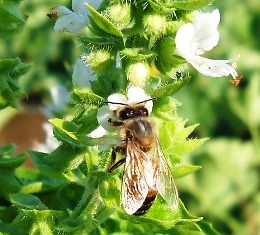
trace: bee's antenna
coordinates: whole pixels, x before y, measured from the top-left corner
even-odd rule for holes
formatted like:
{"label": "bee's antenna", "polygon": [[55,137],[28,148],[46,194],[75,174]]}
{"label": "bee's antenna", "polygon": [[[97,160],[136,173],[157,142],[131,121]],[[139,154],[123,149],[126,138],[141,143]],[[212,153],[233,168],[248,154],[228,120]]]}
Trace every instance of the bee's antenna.
{"label": "bee's antenna", "polygon": [[146,102],[156,100],[156,98],[152,98],[145,100],[137,103],[137,104],[146,103]]}
{"label": "bee's antenna", "polygon": [[126,106],[127,104],[116,102],[104,101],[105,104],[111,104],[124,105]]}

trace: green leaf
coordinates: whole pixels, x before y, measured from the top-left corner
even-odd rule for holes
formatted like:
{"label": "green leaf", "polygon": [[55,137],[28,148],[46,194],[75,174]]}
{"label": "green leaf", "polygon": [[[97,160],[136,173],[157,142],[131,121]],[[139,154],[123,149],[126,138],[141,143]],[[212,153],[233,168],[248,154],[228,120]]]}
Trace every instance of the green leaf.
{"label": "green leaf", "polygon": [[151,91],[151,96],[157,98],[165,96],[170,96],[174,94],[184,87],[190,80],[191,77],[187,77],[179,81],[173,81],[172,83],[165,85],[164,85],[158,88]]}
{"label": "green leaf", "polygon": [[17,178],[15,175],[13,170],[8,169],[6,170],[0,170],[0,195],[3,197],[8,200],[10,192],[11,193],[15,193],[19,191],[21,187],[21,183]]}
{"label": "green leaf", "polygon": [[152,114],[158,118],[168,121],[172,121],[176,119],[176,110],[179,105],[180,107],[180,103],[176,100],[173,98],[169,96],[167,96],[165,97],[156,99],[154,103],[153,109],[153,113]]}
{"label": "green leaf", "polygon": [[48,163],[48,165],[63,172],[66,172],[74,169],[78,167],[82,162],[86,153],[86,149],[84,148],[75,148],[68,145],[62,145],[60,146],[55,150],[47,157],[45,159]]}
{"label": "green leaf", "polygon": [[85,135],[89,133],[98,127],[97,114],[98,109],[95,106],[94,108],[90,107],[89,108],[84,110],[81,114],[81,115],[77,117],[74,121],[77,124],[82,126],[78,129],[77,134],[81,134]]}
{"label": "green leaf", "polygon": [[201,169],[203,167],[199,166],[191,165],[186,165],[184,166],[176,166],[172,167],[173,174],[174,178],[181,178],[194,172]]}
{"label": "green leaf", "polygon": [[26,160],[27,158],[26,154],[22,153],[21,153],[16,156],[7,158],[1,158],[0,156],[0,169],[13,169],[17,168],[17,167],[22,165]]}
{"label": "green leaf", "polygon": [[155,65],[158,70],[163,74],[170,76],[168,77],[172,77],[173,71],[174,71],[184,63],[186,63],[186,60],[179,56],[173,54],[176,48],[176,47],[175,43],[172,37],[167,37],[158,43],[157,42],[156,52],[158,55],[155,61]]}
{"label": "green leaf", "polygon": [[215,0],[177,0],[172,2],[172,6],[173,6],[179,9],[184,10],[190,11],[199,9],[208,5],[214,1]]}
{"label": "green leaf", "polygon": [[[53,118],[55,119],[50,119],[49,122],[53,124],[55,128],[57,128],[59,131],[59,133],[57,137],[61,137],[58,139],[64,142],[77,145],[78,143],[78,138],[75,134],[78,128],[78,127],[71,122],[67,121],[64,121],[63,119]],[[53,133],[56,134],[57,134],[57,132]]]}
{"label": "green leaf", "polygon": [[127,220],[133,223],[148,223],[156,225],[163,229],[169,229],[173,227],[177,224],[179,223],[183,224],[187,224],[194,223],[201,220],[202,218],[200,217],[192,216],[186,209],[181,201],[179,199],[179,205],[177,210],[174,210],[169,207],[166,203],[163,203],[159,202],[158,197],[155,202],[145,215],[141,216],[128,215],[124,212],[119,211],[119,216],[122,218]]}
{"label": "green leaf", "polygon": [[75,102],[76,103],[82,103],[88,105],[94,105],[99,106],[104,100],[102,97],[95,94],[89,89],[91,88],[74,87],[73,91],[71,93],[71,97]]}
{"label": "green leaf", "polygon": [[204,233],[204,234],[209,235],[222,235],[217,231],[215,230],[212,224],[207,222],[203,220],[204,221],[201,221],[197,222],[197,223]]}
{"label": "green leaf", "polygon": [[0,6],[0,38],[4,38],[9,37],[16,33],[20,32],[25,23],[23,19],[22,15],[19,9],[19,2],[11,1],[1,1]]}
{"label": "green leaf", "polygon": [[0,157],[8,156],[12,154],[16,147],[16,145],[14,144],[9,144],[11,145],[1,146],[0,149]]}
{"label": "green leaf", "polygon": [[4,59],[0,60],[0,109],[2,109],[8,106],[10,106],[16,108],[16,99],[21,98],[24,94],[22,90],[17,81],[17,78],[25,73],[29,70],[30,66],[30,65],[22,63],[20,59],[16,58],[17,59]]}
{"label": "green leaf", "polygon": [[41,202],[39,198],[33,195],[22,193],[17,193],[15,194],[11,194],[10,197],[10,201],[15,205],[19,207],[25,208],[28,209],[42,210],[46,209],[46,206]]}
{"label": "green leaf", "polygon": [[91,6],[87,3],[85,3],[89,11],[90,12],[92,17],[95,22],[101,29],[110,34],[115,35],[121,37],[123,37],[123,35],[121,31],[117,29],[117,27],[111,22],[101,14],[98,12]]}

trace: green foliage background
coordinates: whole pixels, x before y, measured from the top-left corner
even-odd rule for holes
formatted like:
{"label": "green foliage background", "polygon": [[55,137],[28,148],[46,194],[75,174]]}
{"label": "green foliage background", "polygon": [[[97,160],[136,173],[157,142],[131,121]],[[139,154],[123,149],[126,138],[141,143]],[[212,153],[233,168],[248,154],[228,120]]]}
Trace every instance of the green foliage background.
{"label": "green foliage background", "polygon": [[[208,141],[195,152],[187,158],[188,164],[202,165],[203,169],[177,182],[181,198],[190,212],[195,215],[204,217],[207,221],[211,221],[221,234],[248,235],[260,234],[260,112],[260,39],[260,2],[256,0],[235,0],[223,1],[217,0],[208,9],[219,8],[221,13],[220,34],[220,42],[216,49],[209,53],[206,57],[217,58],[228,58],[235,57],[238,52],[241,56],[238,62],[238,71],[245,75],[238,87],[231,86],[226,78],[207,78],[197,74],[192,68],[191,71],[192,78],[186,87],[176,94],[175,98],[183,104],[179,109],[179,116],[189,119],[189,124],[201,123],[196,129],[194,136],[199,138],[210,137]],[[21,10],[28,18],[22,31],[11,37],[5,38],[0,38],[0,58],[21,58],[23,62],[33,63],[31,70],[19,80],[26,94],[40,93],[45,101],[48,102],[49,88],[55,84],[61,83],[69,87],[71,86],[71,78],[72,66],[75,61],[82,53],[82,49],[76,37],[67,33],[53,32],[53,26],[54,22],[46,17],[52,7],[66,4],[71,5],[68,1],[29,0],[21,2]],[[24,155],[19,155],[17,160],[24,161]],[[15,189],[16,185],[11,186]]]}

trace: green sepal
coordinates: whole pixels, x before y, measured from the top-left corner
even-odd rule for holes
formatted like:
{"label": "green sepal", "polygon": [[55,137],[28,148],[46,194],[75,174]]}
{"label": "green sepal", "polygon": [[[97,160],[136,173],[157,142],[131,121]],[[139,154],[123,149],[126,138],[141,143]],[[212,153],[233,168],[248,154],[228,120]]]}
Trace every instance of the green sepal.
{"label": "green sepal", "polygon": [[105,17],[94,9],[94,8],[87,3],[85,3],[85,4],[89,11],[93,19],[98,26],[103,30],[108,33],[116,36],[123,37],[123,35],[121,31],[117,29],[117,27]]}
{"label": "green sepal", "polygon": [[176,9],[176,7],[172,6],[174,5],[166,6],[166,4],[162,1],[163,3],[158,2],[160,1],[151,0],[147,0],[147,1],[150,5],[156,12],[165,13],[167,14],[168,13],[174,12]]}
{"label": "green sepal", "polygon": [[125,48],[124,50],[120,51],[120,54],[127,57],[128,58],[137,61],[142,61],[150,59],[156,57],[157,54],[153,52],[148,50],[144,50],[143,48]]}
{"label": "green sepal", "polygon": [[103,38],[99,37],[95,37],[81,36],[79,39],[79,41],[83,43],[84,45],[89,46],[89,44],[99,46],[114,45],[116,44],[116,40],[115,42],[114,38],[108,37]]}

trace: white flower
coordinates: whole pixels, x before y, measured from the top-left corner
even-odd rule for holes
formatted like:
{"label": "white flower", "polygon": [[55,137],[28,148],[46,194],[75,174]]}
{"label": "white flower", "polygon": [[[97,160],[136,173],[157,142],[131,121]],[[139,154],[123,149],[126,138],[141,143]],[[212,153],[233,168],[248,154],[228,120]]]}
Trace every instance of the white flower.
{"label": "white flower", "polygon": [[53,127],[49,122],[48,124],[47,122],[43,124],[43,128],[46,134],[46,139],[44,144],[38,144],[35,150],[40,152],[49,153],[51,152],[59,146],[59,142],[58,141],[53,135]]}
{"label": "white flower", "polygon": [[87,7],[83,4],[87,2],[95,8],[98,8],[101,2],[101,0],[72,0],[72,8],[73,12],[64,6],[60,6],[53,9],[53,12],[63,15],[63,16],[59,18],[56,22],[54,26],[54,30],[56,31],[60,31],[77,32],[81,30],[87,25],[89,12],[87,8]]}
{"label": "white flower", "polygon": [[119,93],[113,94],[108,97],[108,106],[111,111],[117,110],[118,109],[124,107],[124,105],[131,105],[145,101],[145,106],[150,114],[152,110],[153,104],[152,100],[149,100],[152,98],[148,95],[147,95],[143,89],[137,86],[132,86],[128,89],[127,94],[127,96],[124,95]]}
{"label": "white flower", "polygon": [[238,75],[234,67],[229,64],[235,61],[239,58],[238,57],[228,60],[214,60],[206,58],[200,56],[206,51],[209,51],[218,44],[219,38],[219,34],[217,30],[218,25],[220,20],[219,10],[215,9],[212,13],[205,13],[199,12],[192,23],[188,23],[181,26],[177,32],[175,39],[176,49],[176,53],[187,60],[194,68],[202,74],[207,76],[216,77],[226,76],[231,75],[235,80]]}
{"label": "white flower", "polygon": [[83,63],[82,59],[78,58],[75,63],[73,72],[72,77],[72,81],[74,86],[78,86],[89,87],[90,85],[90,81],[96,80],[93,72],[89,67],[89,66],[84,63]]}
{"label": "white flower", "polygon": [[45,105],[45,109],[44,109],[46,116],[50,117],[54,117],[57,113],[63,113],[67,104],[70,102],[70,96],[69,92],[65,86],[61,85],[56,85],[58,86],[51,87],[50,92],[52,100],[52,103],[49,103]]}

